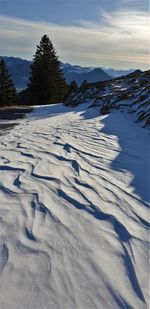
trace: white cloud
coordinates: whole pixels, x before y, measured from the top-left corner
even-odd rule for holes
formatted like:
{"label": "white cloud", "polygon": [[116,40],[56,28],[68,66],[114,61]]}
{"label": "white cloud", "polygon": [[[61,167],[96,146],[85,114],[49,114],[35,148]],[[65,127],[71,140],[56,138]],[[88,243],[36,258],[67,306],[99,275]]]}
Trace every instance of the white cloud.
{"label": "white cloud", "polygon": [[148,13],[143,13],[127,11],[117,11],[109,15],[107,12],[102,12],[99,23],[94,23],[90,21],[81,21],[75,25],[61,25],[45,22],[31,21],[0,15],[0,39],[1,51],[3,55],[11,55],[32,58],[32,56],[35,52],[36,46],[39,42],[40,38],[44,33],[48,34],[57,50],[61,60],[82,65],[105,66],[128,68],[129,67],[146,69],[148,65],[148,26],[149,20]]}

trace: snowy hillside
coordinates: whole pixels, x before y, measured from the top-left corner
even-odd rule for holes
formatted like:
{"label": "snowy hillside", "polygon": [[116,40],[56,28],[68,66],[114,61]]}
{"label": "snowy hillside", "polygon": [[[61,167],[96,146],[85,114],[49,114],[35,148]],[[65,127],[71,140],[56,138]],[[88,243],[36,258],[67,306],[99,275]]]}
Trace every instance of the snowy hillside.
{"label": "snowy hillside", "polygon": [[[0,309],[7,309],[93,309],[117,309],[121,308],[132,309],[146,309],[148,305],[148,280],[149,276],[148,267],[148,205],[149,195],[148,188],[149,176],[148,169],[149,165],[148,148],[149,131],[134,123],[127,114],[115,110],[110,114],[101,116],[99,112],[99,106],[95,108],[88,108],[92,103],[86,103],[73,108],[67,107],[61,104],[49,106],[36,107],[23,119],[10,121],[0,121],[0,230]],[[7,131],[3,130],[7,122]]]}
{"label": "snowy hillside", "polygon": [[95,107],[98,106],[101,113],[106,114],[112,110],[117,109],[124,110],[130,114],[134,114],[133,115],[136,121],[141,122],[141,125],[146,126],[150,126],[150,71],[143,72],[138,70],[128,75],[120,77],[109,81],[102,82],[90,84],[87,84],[84,90],[78,89],[75,93],[71,93],[67,99],[65,104],[75,106],[84,102],[91,101],[91,106]]}

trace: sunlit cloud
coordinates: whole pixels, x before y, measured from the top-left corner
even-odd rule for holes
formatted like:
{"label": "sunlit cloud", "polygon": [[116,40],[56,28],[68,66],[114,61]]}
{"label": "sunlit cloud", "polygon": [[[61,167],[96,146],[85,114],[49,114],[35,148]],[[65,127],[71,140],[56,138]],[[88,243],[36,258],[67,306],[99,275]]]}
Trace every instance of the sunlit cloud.
{"label": "sunlit cloud", "polygon": [[0,34],[1,55],[9,55],[18,56],[31,59],[36,50],[36,46],[39,42],[40,38],[43,34],[47,33],[55,46],[62,61],[83,65],[94,66],[103,66],[119,68],[136,68],[147,69],[149,60],[148,41],[149,18],[148,13],[144,12],[118,11],[108,14],[106,11],[101,12],[99,22],[95,22],[82,20],[74,25],[60,25],[52,23],[31,21],[0,15]]}

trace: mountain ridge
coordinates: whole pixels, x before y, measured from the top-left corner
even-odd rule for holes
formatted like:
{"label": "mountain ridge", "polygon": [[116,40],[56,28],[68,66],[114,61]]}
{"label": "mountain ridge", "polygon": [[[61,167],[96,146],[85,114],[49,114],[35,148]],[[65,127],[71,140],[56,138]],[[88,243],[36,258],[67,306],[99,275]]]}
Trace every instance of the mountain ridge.
{"label": "mountain ridge", "polygon": [[[68,84],[70,84],[74,79],[79,85],[85,80],[87,80],[87,82],[93,82],[107,80],[118,76],[125,75],[128,73],[133,72],[133,69],[125,70],[116,70],[109,68],[104,68],[86,67],[82,67],[78,65],[74,65],[67,63],[62,63],[61,61],[61,66],[64,73],[65,78]],[[0,58],[4,58],[4,59],[9,70],[13,81],[17,90],[19,91],[25,89],[27,85],[30,72],[30,66],[32,62],[32,61],[20,58],[21,57],[16,57],[0,56]]]}

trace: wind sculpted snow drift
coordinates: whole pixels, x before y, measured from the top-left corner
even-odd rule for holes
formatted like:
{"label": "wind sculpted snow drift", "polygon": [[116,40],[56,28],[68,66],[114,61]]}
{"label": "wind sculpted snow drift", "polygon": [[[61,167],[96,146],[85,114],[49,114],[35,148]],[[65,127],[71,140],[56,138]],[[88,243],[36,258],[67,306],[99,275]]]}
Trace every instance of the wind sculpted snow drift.
{"label": "wind sculpted snow drift", "polygon": [[19,124],[6,133],[0,136],[0,259],[0,309],[25,309],[29,308],[44,309],[52,308],[71,309],[95,308],[99,309],[130,308],[147,308],[148,298],[148,198],[148,144],[149,132],[131,121],[128,115],[115,111],[109,115],[100,116],[98,110],[91,108],[87,110],[88,104],[83,104],[73,109],[60,105],[37,107],[24,119],[20,120]]}

